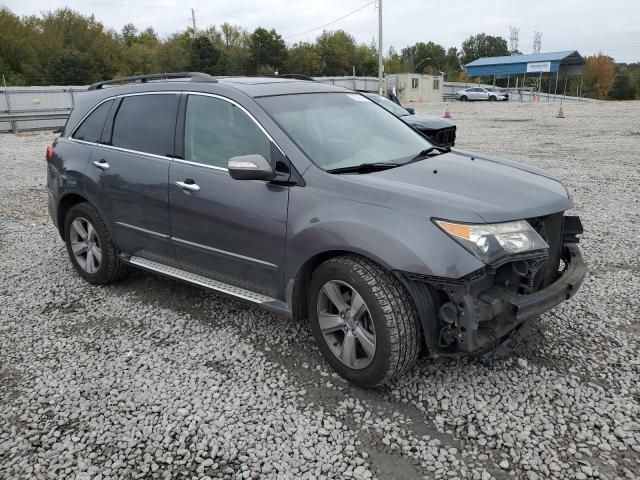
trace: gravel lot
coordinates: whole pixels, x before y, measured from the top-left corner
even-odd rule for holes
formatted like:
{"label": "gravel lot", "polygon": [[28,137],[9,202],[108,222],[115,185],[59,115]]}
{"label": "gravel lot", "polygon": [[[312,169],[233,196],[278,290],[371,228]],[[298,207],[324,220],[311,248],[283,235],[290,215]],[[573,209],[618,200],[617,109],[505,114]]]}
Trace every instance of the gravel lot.
{"label": "gravel lot", "polygon": [[[566,104],[564,121],[555,118],[558,104],[449,103],[458,128],[459,147],[531,162],[552,171],[569,186],[586,231],[581,245],[591,271],[578,295],[544,316],[516,355],[490,368],[472,359],[430,361],[423,358],[411,372],[389,387],[370,392],[355,389],[331,373],[315,348],[308,326],[254,308],[250,305],[145,273],[135,273],[119,284],[93,288],[74,274],[62,242],[47,217],[43,154],[53,134],[0,135],[0,478],[96,479],[145,478],[250,478],[537,479],[640,478],[640,190],[640,102]],[[445,105],[421,105],[416,109],[440,115]]]}

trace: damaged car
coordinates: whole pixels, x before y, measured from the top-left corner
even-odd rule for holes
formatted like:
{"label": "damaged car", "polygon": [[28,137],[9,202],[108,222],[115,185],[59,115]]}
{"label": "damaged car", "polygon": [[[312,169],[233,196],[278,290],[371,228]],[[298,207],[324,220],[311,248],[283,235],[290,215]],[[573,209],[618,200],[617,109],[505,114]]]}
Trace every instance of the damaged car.
{"label": "damaged car", "polygon": [[413,109],[408,107],[404,107],[390,99],[376,93],[362,91],[362,94],[395,115],[427,137],[430,141],[437,145],[447,147],[452,147],[455,145],[456,133],[456,126],[452,121],[439,117],[427,115],[416,115]]}
{"label": "damaged car", "polygon": [[78,98],[62,134],[46,151],[49,214],[66,246],[71,264],[79,275],[92,284],[106,284],[124,277],[131,268],[140,269],[236,298],[296,319],[307,319],[320,352],[337,373],[357,386],[375,387],[410,369],[420,354],[432,356],[483,355],[509,345],[542,314],[576,294],[587,272],[578,244],[582,228],[579,217],[566,214],[574,205],[565,186],[549,172],[526,164],[436,145],[396,116],[356,92],[331,85],[288,78],[258,77],[214,77],[201,73],[173,73],[124,78],[94,84]]}

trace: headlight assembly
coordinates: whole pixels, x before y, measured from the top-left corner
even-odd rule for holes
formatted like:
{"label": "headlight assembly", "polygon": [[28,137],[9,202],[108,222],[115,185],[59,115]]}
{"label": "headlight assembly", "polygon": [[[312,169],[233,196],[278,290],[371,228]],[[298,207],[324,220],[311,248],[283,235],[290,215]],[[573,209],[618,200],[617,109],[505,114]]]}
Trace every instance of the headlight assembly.
{"label": "headlight assembly", "polygon": [[490,263],[504,256],[550,248],[547,244],[526,220],[489,224],[465,224],[433,219],[435,223],[445,232],[464,247],[485,263]]}

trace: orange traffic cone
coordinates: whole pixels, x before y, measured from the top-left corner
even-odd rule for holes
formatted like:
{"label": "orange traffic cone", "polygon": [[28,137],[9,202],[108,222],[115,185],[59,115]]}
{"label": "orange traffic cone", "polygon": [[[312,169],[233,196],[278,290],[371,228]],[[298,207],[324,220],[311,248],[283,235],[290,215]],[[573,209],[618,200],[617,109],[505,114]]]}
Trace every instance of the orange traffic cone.
{"label": "orange traffic cone", "polygon": [[445,105],[445,109],[443,113],[443,118],[451,119],[452,117],[448,109],[448,105]]}
{"label": "orange traffic cone", "polygon": [[564,116],[562,101],[560,107],[558,114],[557,113],[556,118],[563,119],[565,118],[565,114]]}

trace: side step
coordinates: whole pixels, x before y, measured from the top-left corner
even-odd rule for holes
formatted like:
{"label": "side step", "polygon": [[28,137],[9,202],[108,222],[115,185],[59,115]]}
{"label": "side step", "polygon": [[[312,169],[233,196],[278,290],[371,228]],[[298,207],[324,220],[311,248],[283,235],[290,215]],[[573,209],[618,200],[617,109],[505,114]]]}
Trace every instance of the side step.
{"label": "side step", "polygon": [[274,298],[222,282],[199,275],[171,266],[141,257],[131,256],[127,261],[132,264],[139,267],[175,278],[216,291],[279,310],[287,310],[287,305],[283,302]]}

